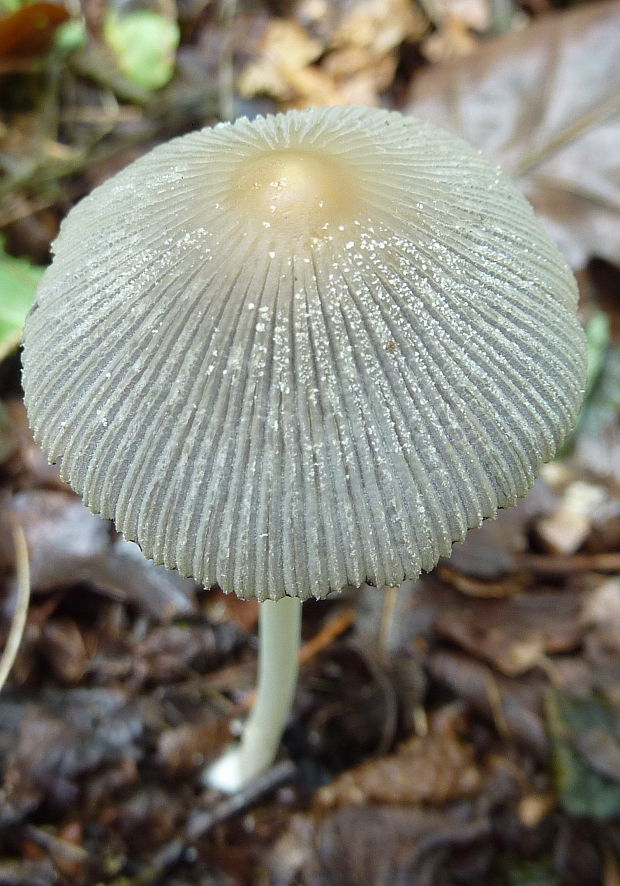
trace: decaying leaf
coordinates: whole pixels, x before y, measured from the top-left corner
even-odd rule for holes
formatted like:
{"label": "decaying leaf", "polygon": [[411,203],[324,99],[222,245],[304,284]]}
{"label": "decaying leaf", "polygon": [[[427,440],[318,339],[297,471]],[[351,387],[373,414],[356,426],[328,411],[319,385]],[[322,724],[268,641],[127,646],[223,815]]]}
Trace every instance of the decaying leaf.
{"label": "decaying leaf", "polygon": [[332,807],[367,803],[390,804],[419,804],[442,805],[449,801],[473,795],[480,787],[480,773],[474,761],[472,747],[448,735],[430,733],[423,737],[415,737],[402,745],[395,754],[366,762],[359,766],[342,774],[327,786],[318,791],[316,799],[320,805]]}
{"label": "decaying leaf", "polygon": [[467,656],[446,650],[439,650],[431,655],[427,662],[427,668],[433,680],[448,687],[457,697],[466,701],[478,713],[492,722],[499,733],[518,740],[531,750],[535,755],[543,758],[547,755],[548,744],[541,712],[541,702],[542,694],[547,685],[547,679],[539,674],[532,674],[518,680],[494,674],[489,667]]}
{"label": "decaying leaf", "polygon": [[[263,39],[262,54],[260,58],[248,66],[240,77],[237,85],[241,95],[248,97],[258,94],[268,94],[283,100],[292,98],[298,92],[307,88],[307,78],[313,75],[306,70],[323,52],[323,44],[309,36],[306,31],[294,22],[282,19],[274,19],[267,25]],[[321,76],[317,69],[314,74]]]}
{"label": "decaying leaf", "polygon": [[584,266],[591,254],[617,261],[620,254],[620,26],[620,3],[614,2],[580,6],[564,12],[550,14],[523,30],[490,40],[470,58],[455,64],[431,67],[414,80],[406,111],[447,126],[499,161],[506,171],[514,176],[575,269]]}
{"label": "decaying leaf", "polygon": [[120,766],[125,771],[124,761],[137,759],[141,755],[137,742],[143,728],[140,718],[128,704],[125,695],[118,691],[90,690],[75,690],[62,694],[50,693],[38,703],[21,707],[15,723],[11,714],[11,701],[0,700],[0,715],[10,740],[3,761],[3,796],[2,819],[6,823],[13,817],[17,819],[43,801],[64,806],[75,802],[78,792],[77,779],[82,775],[106,766],[110,771]]}
{"label": "decaying leaf", "polygon": [[52,671],[61,683],[76,684],[85,675],[89,663],[90,655],[81,632],[75,622],[70,618],[62,618],[48,619],[44,624],[41,631],[41,646],[40,651],[44,654],[46,663],[50,665]]}
{"label": "decaying leaf", "polygon": [[581,618],[587,595],[564,591],[560,593],[543,591],[535,594],[522,594],[499,600],[457,600],[453,606],[443,606],[436,623],[436,629],[443,637],[448,637],[471,654],[488,660],[501,672],[509,676],[515,676],[544,663],[545,654],[570,651],[579,643],[585,631]]}
{"label": "decaying leaf", "polygon": [[583,410],[575,445],[576,453],[580,463],[588,470],[600,477],[613,478],[617,483],[620,479],[620,427],[618,423],[618,416],[620,409],[620,348],[616,345],[612,345],[607,352],[598,381]]}
{"label": "decaying leaf", "polygon": [[191,593],[194,583],[185,581],[176,573],[155,566],[145,559],[136,545],[114,536],[109,523],[90,513],[78,498],[63,491],[47,490],[28,490],[16,494],[0,511],[0,556],[6,564],[11,562],[10,535],[6,530],[15,520],[23,527],[29,550],[32,587],[36,590],[47,591],[85,581],[117,598],[136,603],[157,619],[165,620],[192,610]]}
{"label": "decaying leaf", "polygon": [[573,815],[600,818],[617,817],[620,813],[620,741],[617,731],[618,713],[595,697],[583,699],[574,697],[566,693],[550,692],[548,696],[547,717],[553,748],[556,783],[564,808]]}
{"label": "decaying leaf", "polygon": [[398,46],[407,39],[420,36],[426,26],[425,17],[407,0],[356,0],[352,2],[328,3],[323,0],[306,0],[297,6],[294,19],[274,19],[266,24],[260,55],[245,68],[238,81],[239,92],[247,98],[266,93],[281,102],[294,106],[347,104],[374,105],[378,103],[379,93],[389,87],[396,71]]}
{"label": "decaying leaf", "polygon": [[214,757],[216,752],[226,745],[230,738],[229,732],[220,719],[209,718],[205,716],[204,721],[197,723],[185,723],[173,728],[169,728],[160,734],[157,747],[157,759],[161,766],[172,776],[183,776],[204,765],[205,761],[209,756]]}
{"label": "decaying leaf", "polygon": [[149,682],[162,683],[174,681],[190,675],[197,663],[208,661],[213,658],[216,652],[215,634],[209,625],[201,625],[191,626],[170,624],[155,627],[135,650],[133,657],[135,678]]}
{"label": "decaying leaf", "polygon": [[0,56],[9,57],[36,55],[46,50],[52,42],[56,28],[69,18],[69,13],[65,6],[59,3],[47,2],[36,2],[26,4],[9,15],[0,19]]}
{"label": "decaying leaf", "polygon": [[380,807],[366,804],[347,806],[320,817],[296,816],[287,831],[277,843],[271,857],[270,868],[274,883],[282,884],[303,883],[307,886],[401,886],[436,883],[439,872],[445,873],[449,854],[489,838],[492,828],[488,818],[436,812],[397,806]]}
{"label": "decaying leaf", "polygon": [[7,254],[4,249],[3,239],[0,237],[0,361],[19,344],[22,326],[27,313],[34,299],[36,287],[44,269],[33,265],[26,259],[13,257]]}

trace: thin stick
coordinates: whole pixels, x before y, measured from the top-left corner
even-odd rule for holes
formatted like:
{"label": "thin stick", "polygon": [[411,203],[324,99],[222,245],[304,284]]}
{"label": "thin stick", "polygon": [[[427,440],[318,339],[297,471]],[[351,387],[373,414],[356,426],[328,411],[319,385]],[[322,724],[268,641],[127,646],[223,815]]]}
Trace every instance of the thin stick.
{"label": "thin stick", "polygon": [[233,29],[236,12],[237,0],[220,0],[219,7],[219,17],[222,29],[218,69],[219,116],[222,121],[231,121],[234,116],[234,100]]}
{"label": "thin stick", "polygon": [[346,609],[325,624],[318,633],[309,640],[301,649],[299,655],[299,662],[301,665],[305,664],[326,648],[355,623],[355,611],[352,609]]}
{"label": "thin stick", "polygon": [[620,570],[620,552],[608,552],[595,554],[555,555],[521,554],[518,559],[518,564],[522,567],[540,575],[569,574],[576,572],[616,572]]}
{"label": "thin stick", "polygon": [[4,685],[14,663],[22,638],[26,622],[30,596],[30,576],[28,552],[25,536],[22,527],[18,524],[13,527],[13,537],[16,559],[16,587],[17,593],[16,606],[11,627],[0,662],[0,691]]}

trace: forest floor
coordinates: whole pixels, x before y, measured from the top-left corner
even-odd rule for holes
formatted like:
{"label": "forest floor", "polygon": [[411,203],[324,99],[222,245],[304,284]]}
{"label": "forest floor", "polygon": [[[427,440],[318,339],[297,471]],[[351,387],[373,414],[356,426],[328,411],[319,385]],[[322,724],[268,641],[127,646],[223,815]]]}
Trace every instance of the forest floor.
{"label": "forest floor", "polygon": [[[185,0],[145,3],[0,0],[0,638],[7,638],[17,607],[20,526],[27,544],[32,595],[20,651],[0,698],[0,884],[150,886],[397,886],[620,886],[620,68],[620,2],[560,4],[535,0],[516,6],[509,0],[305,0],[268,4]],[[231,799],[204,785],[204,766],[223,750],[249,710],[256,673],[256,606],[197,586],[147,562],[105,522],[87,512],[31,440],[21,398],[18,345],[21,323],[62,218],[94,186],[160,141],[216,121],[310,104],[377,104],[430,118],[458,131],[505,166],[534,205],[577,274],[590,350],[590,381],[586,405],[572,439],[520,504],[474,532],[431,574],[394,592],[348,589],[326,601],[305,604],[300,685],[278,763],[259,783]]]}

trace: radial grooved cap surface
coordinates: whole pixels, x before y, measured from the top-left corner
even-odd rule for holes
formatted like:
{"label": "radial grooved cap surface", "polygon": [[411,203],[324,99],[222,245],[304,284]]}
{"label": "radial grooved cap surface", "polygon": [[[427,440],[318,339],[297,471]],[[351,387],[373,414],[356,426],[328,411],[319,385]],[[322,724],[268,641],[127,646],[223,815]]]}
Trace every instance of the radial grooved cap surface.
{"label": "radial grooved cap surface", "polygon": [[236,122],[190,134],[160,146],[91,193],[66,218],[25,330],[24,380],[27,408],[36,438],[52,461],[62,456],[62,474],[93,510],[114,519],[119,529],[156,561],[245,597],[321,596],[350,583],[396,584],[429,568],[475,525],[527,492],[542,462],[551,457],[574,423],[584,387],[585,346],[576,316],[576,292],[572,275],[517,190],[492,166],[464,143],[430,124],[379,110],[333,107]]}

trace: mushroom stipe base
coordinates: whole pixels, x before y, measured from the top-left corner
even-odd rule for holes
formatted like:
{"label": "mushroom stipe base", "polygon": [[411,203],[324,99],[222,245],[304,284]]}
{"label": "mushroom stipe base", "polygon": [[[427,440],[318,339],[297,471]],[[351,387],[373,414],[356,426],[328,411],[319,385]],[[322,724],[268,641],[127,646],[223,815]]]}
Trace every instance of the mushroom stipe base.
{"label": "mushroom stipe base", "polygon": [[299,654],[301,639],[301,624],[302,602],[297,598],[285,597],[278,601],[265,601],[259,604],[259,670],[255,704],[245,725],[241,741],[233,746],[205,772],[205,780],[208,785],[226,793],[233,793],[259,776],[270,766],[275,758],[291,707],[297,682]]}

